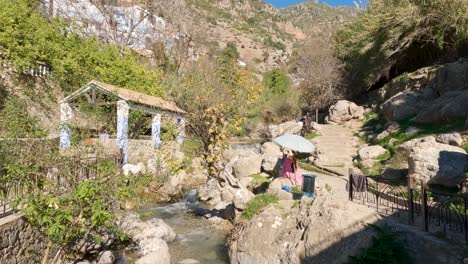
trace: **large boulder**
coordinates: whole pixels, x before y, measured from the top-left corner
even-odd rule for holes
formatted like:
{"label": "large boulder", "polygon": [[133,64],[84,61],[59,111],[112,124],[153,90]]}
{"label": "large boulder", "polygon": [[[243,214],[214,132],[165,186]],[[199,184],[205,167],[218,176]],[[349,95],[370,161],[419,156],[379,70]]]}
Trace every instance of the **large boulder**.
{"label": "large boulder", "polygon": [[290,121],[277,125],[270,125],[268,126],[271,138],[272,139],[273,139],[279,136],[289,134],[299,134],[302,129],[302,123],[294,121]]}
{"label": "large boulder", "polygon": [[429,88],[423,89],[414,89],[409,91],[401,92],[393,96],[389,99],[383,103],[381,110],[382,115],[388,120],[395,121],[401,121],[407,118],[414,116],[437,99],[437,95],[433,89]]}
{"label": "large boulder", "polygon": [[412,149],[421,144],[426,142],[431,143],[436,143],[436,141],[435,137],[431,136],[427,136],[427,137],[420,138],[416,138],[403,143],[396,148],[396,152],[400,155],[401,155],[402,159],[407,159],[411,153]]}
{"label": "large boulder", "polygon": [[204,184],[199,186],[197,190],[197,196],[200,201],[207,202],[214,204],[218,203],[221,199],[221,196],[220,187],[217,180],[213,178],[211,178]]}
{"label": "large boulder", "polygon": [[279,146],[277,144],[270,142],[266,142],[268,143],[263,144],[261,148],[262,155],[261,157],[262,161],[261,165],[262,171],[263,171],[271,175],[279,175],[279,171],[281,166],[282,160],[282,153]]}
{"label": "large boulder", "polygon": [[465,171],[468,166],[466,152],[462,149],[457,147],[439,143],[431,140],[432,141],[420,141],[411,149],[408,160],[409,168],[409,174],[416,174],[421,179],[429,184],[441,185],[447,187],[458,187],[465,179]]}
{"label": "large boulder", "polygon": [[238,160],[233,163],[233,173],[235,177],[240,178],[246,177],[254,174],[258,174],[261,172],[262,158],[261,156],[256,154],[252,154],[251,156],[239,158]]}
{"label": "large boulder", "polygon": [[442,96],[429,105],[422,110],[411,120],[416,123],[427,124],[435,124],[448,123],[460,120],[464,120],[468,115],[468,91],[459,91],[455,92],[449,92]]}
{"label": "large boulder", "polygon": [[330,107],[328,115],[326,118],[326,122],[331,122],[340,124],[349,121],[353,119],[358,119],[363,117],[365,111],[363,107],[359,106],[352,102],[344,100],[340,100]]}
{"label": "large boulder", "polygon": [[468,60],[459,60],[459,61],[442,65],[443,66],[438,67],[435,75],[431,85],[436,90],[443,95],[449,92],[453,91],[464,90],[468,90]]}
{"label": "large boulder", "polygon": [[249,201],[253,199],[255,196],[252,192],[245,188],[237,188],[239,189],[235,189],[233,200],[234,207],[238,209],[243,210]]}
{"label": "large boulder", "polygon": [[456,146],[462,146],[463,142],[463,140],[460,134],[458,133],[447,133],[445,134],[441,134],[437,136],[436,141],[440,143]]}
{"label": "large boulder", "polygon": [[142,257],[134,263],[144,264],[148,263],[165,264],[170,264],[170,258],[169,249],[167,243],[175,240],[176,236],[175,232],[161,219],[154,219],[147,221],[142,221],[136,214],[132,213],[121,217],[117,223],[118,225],[129,238],[138,245],[139,252]]}
{"label": "large boulder", "polygon": [[375,159],[380,156],[386,153],[388,151],[387,150],[379,145],[375,145],[371,146],[367,146],[360,149],[359,149],[358,153],[361,160]]}
{"label": "large boulder", "polygon": [[[311,203],[305,199],[297,206],[291,210],[290,207],[276,206],[269,206],[236,232],[236,239],[230,242],[230,251],[231,263],[280,264],[315,263],[345,263],[351,255],[356,255],[360,249],[368,246],[372,239],[373,229],[368,227],[367,224],[377,222],[379,218],[377,214],[370,209],[356,204],[343,201],[325,191]],[[286,204],[290,204],[289,200]]]}

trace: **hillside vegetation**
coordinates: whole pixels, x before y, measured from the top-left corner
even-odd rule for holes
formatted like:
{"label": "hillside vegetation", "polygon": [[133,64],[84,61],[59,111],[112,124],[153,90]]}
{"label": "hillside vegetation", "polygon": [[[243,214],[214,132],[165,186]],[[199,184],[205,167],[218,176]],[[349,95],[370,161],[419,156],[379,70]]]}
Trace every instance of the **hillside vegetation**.
{"label": "hillside vegetation", "polygon": [[356,20],[344,26],[337,34],[337,49],[339,57],[344,61],[354,84],[361,88],[365,91],[374,87],[378,88],[391,79],[405,72],[411,72],[415,70],[441,61],[454,59],[466,53],[468,30],[468,2],[464,0],[453,0],[449,1],[441,0],[376,0],[370,2],[368,9],[360,14]]}

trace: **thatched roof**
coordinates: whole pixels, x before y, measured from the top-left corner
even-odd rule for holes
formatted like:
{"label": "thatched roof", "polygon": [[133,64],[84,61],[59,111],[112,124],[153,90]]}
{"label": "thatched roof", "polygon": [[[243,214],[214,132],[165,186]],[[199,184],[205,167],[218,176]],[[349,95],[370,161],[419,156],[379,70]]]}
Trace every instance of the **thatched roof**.
{"label": "thatched roof", "polygon": [[106,93],[110,93],[114,95],[120,99],[153,108],[160,110],[174,113],[179,114],[185,114],[186,112],[178,107],[174,102],[165,101],[162,98],[149,95],[135,91],[124,88],[119,87],[104,83],[94,80],[93,80],[87,84],[83,87],[62,100],[62,102],[69,102],[81,94],[85,93],[91,89],[96,89]]}

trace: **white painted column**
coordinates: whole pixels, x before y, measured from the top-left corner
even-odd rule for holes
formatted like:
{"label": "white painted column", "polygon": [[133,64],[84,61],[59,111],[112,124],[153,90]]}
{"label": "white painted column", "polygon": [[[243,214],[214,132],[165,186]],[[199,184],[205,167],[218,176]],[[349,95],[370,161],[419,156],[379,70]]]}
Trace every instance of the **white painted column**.
{"label": "white painted column", "polygon": [[72,118],[72,110],[68,103],[61,103],[60,106],[61,119],[60,120],[60,149],[63,149],[71,146],[71,135],[70,122]]}
{"label": "white painted column", "polygon": [[177,138],[177,142],[179,143],[183,143],[185,134],[185,121],[183,117],[181,117],[177,119],[178,127],[178,133],[179,131]]}
{"label": "white painted column", "polygon": [[160,131],[161,133],[161,114],[157,114],[153,116],[152,125],[152,140],[153,140],[155,144],[155,148],[158,148],[161,144]]}
{"label": "white painted column", "polygon": [[116,138],[118,148],[122,150],[122,152],[123,164],[127,164],[128,160],[128,123],[129,111],[129,107],[126,101],[122,100],[117,102],[117,140]]}

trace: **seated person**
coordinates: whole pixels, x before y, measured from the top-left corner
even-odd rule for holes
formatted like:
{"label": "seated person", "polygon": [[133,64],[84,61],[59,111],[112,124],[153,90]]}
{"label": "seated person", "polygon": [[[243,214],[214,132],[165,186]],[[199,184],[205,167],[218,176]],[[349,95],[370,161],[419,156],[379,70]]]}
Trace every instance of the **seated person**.
{"label": "seated person", "polygon": [[294,153],[289,149],[285,149],[284,152],[283,158],[282,177],[285,177],[291,180],[294,184],[298,185],[302,185],[303,181],[302,175],[298,172],[298,162],[296,158],[294,157]]}

